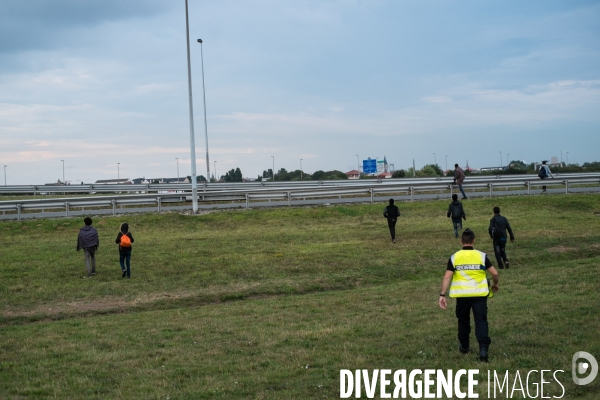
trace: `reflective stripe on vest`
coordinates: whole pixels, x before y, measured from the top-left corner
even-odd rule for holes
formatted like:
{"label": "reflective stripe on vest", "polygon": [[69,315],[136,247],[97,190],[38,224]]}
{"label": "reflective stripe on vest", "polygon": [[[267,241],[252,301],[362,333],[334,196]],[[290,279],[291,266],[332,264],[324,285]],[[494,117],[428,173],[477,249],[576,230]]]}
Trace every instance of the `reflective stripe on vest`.
{"label": "reflective stripe on vest", "polygon": [[451,261],[455,269],[449,291],[449,296],[454,298],[461,297],[486,297],[489,293],[488,283],[486,277],[485,264],[486,254],[477,250],[460,250],[451,256]]}

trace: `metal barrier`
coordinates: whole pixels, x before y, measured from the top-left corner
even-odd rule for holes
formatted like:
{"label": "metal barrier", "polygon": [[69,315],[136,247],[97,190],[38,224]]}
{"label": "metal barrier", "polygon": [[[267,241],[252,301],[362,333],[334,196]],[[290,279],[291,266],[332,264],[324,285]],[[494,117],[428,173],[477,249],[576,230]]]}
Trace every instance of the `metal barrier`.
{"label": "metal barrier", "polygon": [[[332,202],[351,201],[369,201],[373,203],[378,195],[402,195],[414,200],[419,194],[436,192],[452,194],[457,188],[450,178],[415,179],[397,179],[382,181],[366,180],[352,181],[335,181],[315,182],[308,185],[304,182],[287,182],[274,185],[258,185],[250,183],[239,183],[224,187],[219,184],[206,185],[198,191],[199,201],[208,204],[223,202],[244,202],[245,208],[275,201],[286,201],[289,206],[295,200],[312,201],[328,199]],[[116,194],[81,197],[24,199],[0,201],[0,219],[21,219],[24,215],[24,211],[41,210],[42,214],[48,210],[64,210],[64,216],[69,216],[75,208],[112,209],[112,215],[137,210],[117,207],[150,205],[160,212],[165,203],[183,203],[191,201],[191,185],[184,191],[179,190],[168,193],[159,193],[173,187],[184,189],[185,183],[171,185],[89,185],[90,193],[97,193],[96,187],[114,192],[125,191],[120,188],[139,189],[142,194]],[[572,184],[587,184],[594,185],[600,183],[600,174],[578,174],[569,178],[564,174],[558,179],[550,179],[540,180],[537,176],[529,175],[469,178],[463,186],[464,190],[479,191],[474,194],[494,196],[494,190],[505,189],[523,188],[526,194],[531,194],[531,189],[543,186],[563,186],[568,194]],[[70,186],[52,186],[67,194]],[[27,190],[33,190],[40,195],[39,186],[26,186]],[[9,191],[15,187],[3,187]],[[593,187],[594,191],[600,191],[600,188]],[[192,208],[187,205],[183,208]]]}

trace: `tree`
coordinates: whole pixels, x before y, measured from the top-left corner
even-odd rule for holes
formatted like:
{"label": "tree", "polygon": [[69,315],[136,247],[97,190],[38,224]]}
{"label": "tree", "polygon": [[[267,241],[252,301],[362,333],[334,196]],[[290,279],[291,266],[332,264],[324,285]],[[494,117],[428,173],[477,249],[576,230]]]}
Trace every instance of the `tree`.
{"label": "tree", "polygon": [[225,174],[224,179],[225,182],[242,182],[243,180],[242,174],[240,169],[239,167],[234,170],[235,169],[232,169]]}
{"label": "tree", "polygon": [[392,174],[392,178],[404,178],[406,175],[406,171],[402,169],[398,170],[393,172],[395,173]]}

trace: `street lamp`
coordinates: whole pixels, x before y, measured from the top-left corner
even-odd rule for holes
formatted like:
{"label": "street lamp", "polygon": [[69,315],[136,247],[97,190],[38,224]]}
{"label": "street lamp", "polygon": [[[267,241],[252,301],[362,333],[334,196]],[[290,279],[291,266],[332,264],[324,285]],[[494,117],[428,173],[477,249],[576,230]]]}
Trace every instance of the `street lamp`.
{"label": "street lamp", "polygon": [[6,180],[6,169],[7,165],[4,165],[4,174],[5,186],[7,185]]}
{"label": "street lamp", "polygon": [[499,151],[500,155],[500,168],[502,168],[502,155],[501,151]]}
{"label": "street lamp", "polygon": [[207,173],[207,177],[209,174],[209,156],[208,147],[207,124],[206,104],[205,93],[204,73],[203,62],[203,48],[202,43],[203,43],[202,39],[197,39],[197,42],[200,43],[201,51],[201,61],[202,73],[203,95],[204,114],[205,136],[206,155]]}
{"label": "street lamp", "polygon": [[119,183],[120,179],[120,163],[117,163],[118,167],[118,177],[117,184]]}
{"label": "street lamp", "polygon": [[216,164],[217,160],[214,160],[214,165],[215,175],[215,179],[217,183],[219,180],[218,176],[217,175]]}
{"label": "street lamp", "polygon": [[63,178],[62,183],[64,186],[65,182],[64,166],[64,160],[61,160],[62,164],[62,174]]}
{"label": "street lamp", "polygon": [[359,156],[360,155],[356,154],[357,160],[357,170],[359,173],[360,176],[360,169]]}
{"label": "street lamp", "polygon": [[302,160],[304,159],[300,159],[301,173],[301,181],[302,179],[302,175],[303,177],[302,173],[303,175],[302,166]]}
{"label": "street lamp", "polygon": [[569,153],[567,150],[566,155],[566,165],[569,165],[568,157]]}
{"label": "street lamp", "polygon": [[177,167],[177,183],[181,182],[180,181],[179,175],[179,171],[178,158],[174,158],[176,159]]}
{"label": "street lamp", "polygon": [[433,153],[434,157],[434,165],[437,165],[436,153]]}
{"label": "street lamp", "polygon": [[[188,5],[188,1],[185,0],[186,24],[186,33],[187,55],[188,82],[189,102],[190,133],[190,142],[192,185],[192,192],[193,214],[197,213],[198,209],[197,189],[196,170],[195,141],[194,132],[193,109],[192,93],[191,70],[190,53],[189,30]],[[207,172],[209,167],[207,161]]]}
{"label": "street lamp", "polygon": [[509,162],[509,157],[510,153],[507,153],[507,167],[510,167]]}
{"label": "street lamp", "polygon": [[561,167],[562,165],[562,150],[559,150],[561,154],[561,159],[560,157],[561,163]]}
{"label": "street lamp", "polygon": [[447,159],[448,155],[445,155],[445,170],[448,171],[447,164]]}
{"label": "street lamp", "polygon": [[271,156],[273,160],[272,175],[272,179],[274,183],[275,177],[274,162],[274,156]]}

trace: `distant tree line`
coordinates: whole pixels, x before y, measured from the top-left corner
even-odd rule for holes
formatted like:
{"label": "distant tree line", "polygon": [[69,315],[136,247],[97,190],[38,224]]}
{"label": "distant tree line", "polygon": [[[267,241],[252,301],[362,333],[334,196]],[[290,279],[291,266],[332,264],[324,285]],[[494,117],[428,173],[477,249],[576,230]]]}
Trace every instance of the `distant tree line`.
{"label": "distant tree line", "polygon": [[[275,181],[289,181],[312,180],[337,180],[348,179],[345,173],[338,170],[327,171],[319,170],[311,174],[298,170],[288,172],[285,168],[281,168],[275,175]],[[263,173],[257,177],[257,181],[268,181],[273,179],[272,168],[264,171]]]}
{"label": "distant tree line", "polygon": [[[444,176],[453,177],[455,173],[453,169],[444,173],[438,165],[428,164],[419,170],[413,171],[413,168],[397,170],[392,175],[393,178],[412,178],[413,176],[420,177],[429,177]],[[476,172],[481,175],[504,175],[527,174],[536,174],[539,169],[539,164],[533,163],[527,164],[518,160],[512,160],[506,168],[497,170]],[[586,162],[581,165],[577,164],[570,164],[560,167],[551,167],[552,173],[567,173],[590,172],[600,172],[600,162]],[[471,175],[474,173],[465,169],[465,175]]]}

